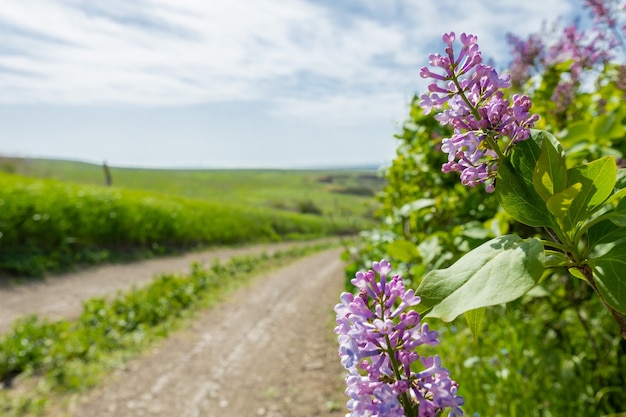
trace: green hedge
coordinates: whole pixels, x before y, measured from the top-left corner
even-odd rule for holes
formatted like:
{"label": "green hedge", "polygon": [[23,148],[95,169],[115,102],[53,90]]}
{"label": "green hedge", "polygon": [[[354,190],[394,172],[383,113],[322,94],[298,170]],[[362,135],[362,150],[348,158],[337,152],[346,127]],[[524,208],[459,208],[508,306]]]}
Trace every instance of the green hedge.
{"label": "green hedge", "polygon": [[296,237],[314,237],[337,233],[355,232],[350,225],[339,226],[317,216],[275,211],[269,209],[231,205],[220,205],[199,200],[113,188],[77,185],[53,180],[34,179],[7,174],[0,174],[0,269],[24,275],[39,275],[46,271],[59,271],[78,263],[96,263],[118,257],[155,254],[198,246],[232,244],[260,241],[274,241]]}

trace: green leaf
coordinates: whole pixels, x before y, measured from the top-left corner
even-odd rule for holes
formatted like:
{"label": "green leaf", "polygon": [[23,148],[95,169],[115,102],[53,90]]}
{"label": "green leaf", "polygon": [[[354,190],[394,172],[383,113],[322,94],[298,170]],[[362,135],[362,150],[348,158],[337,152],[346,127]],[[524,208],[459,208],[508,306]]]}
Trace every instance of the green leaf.
{"label": "green leaf", "polygon": [[607,141],[616,138],[622,138],[626,132],[621,122],[621,117],[614,112],[601,115],[594,117],[594,118],[591,124],[591,128],[597,141]]}
{"label": "green leaf", "polygon": [[611,157],[604,157],[591,162],[591,163],[572,168],[568,170],[568,176],[569,184],[582,183],[582,190],[572,203],[569,212],[569,217],[573,224],[586,218],[592,210],[604,202],[611,194],[617,178],[617,171],[615,160]]}
{"label": "green leaf", "polygon": [[563,142],[568,142],[574,144],[586,139],[589,139],[590,135],[590,125],[588,121],[579,121],[568,124],[567,129],[563,138],[562,139]]}
{"label": "green leaf", "polygon": [[511,151],[510,158],[502,162],[497,172],[496,189],[496,197],[505,211],[516,220],[530,226],[551,226],[550,214],[543,199],[539,195],[533,186],[533,172],[539,158],[542,140],[549,139],[547,132],[533,130],[531,138],[516,144]]}
{"label": "green leaf", "polygon": [[619,227],[615,227],[615,224],[611,221],[605,218],[605,220],[599,222],[590,227],[588,231],[588,236],[589,246],[592,247],[603,244],[609,244],[626,238],[626,228]]}
{"label": "green leaf", "polygon": [[417,290],[422,300],[422,306],[433,309],[427,315],[447,321],[453,320],[460,314],[475,309],[508,302],[517,299],[533,287],[544,271],[544,250],[540,240],[533,238],[525,240],[516,235],[505,235],[491,240],[468,253],[447,269],[433,270],[424,277]]}
{"label": "green leaf", "polygon": [[419,253],[417,249],[415,244],[404,239],[400,239],[388,244],[386,248],[387,253],[394,259],[398,260],[402,262],[408,262],[415,261],[419,257]]}
{"label": "green leaf", "polygon": [[619,190],[621,191],[621,190],[626,188],[626,169],[622,168],[617,170],[617,178],[615,186],[616,188],[616,193],[618,189]]}
{"label": "green leaf", "polygon": [[585,277],[580,270],[574,267],[570,267],[568,270],[571,275],[575,277],[584,281],[586,281],[586,279]]}
{"label": "green leaf", "polygon": [[[618,203],[614,210],[608,212],[603,215],[616,225],[622,227],[626,227],[626,199],[621,199]],[[619,191],[626,191],[625,189]]]}
{"label": "green leaf", "polygon": [[[624,196],[626,196],[626,188],[618,188],[605,202],[605,204],[612,203],[616,201],[620,202],[622,201]],[[618,173],[621,171],[625,171],[623,170],[619,170]],[[619,182],[619,178],[618,176],[618,180]]]}
{"label": "green leaf", "polygon": [[621,227],[626,227],[626,213],[625,211],[621,211],[619,212],[611,212],[606,214],[606,218],[608,219],[616,225],[620,226]]}
{"label": "green leaf", "polygon": [[622,241],[602,256],[593,260],[594,270],[594,275],[599,292],[607,303],[614,309],[626,315],[626,274],[623,273],[626,269],[626,241]]}
{"label": "green leaf", "polygon": [[533,172],[532,180],[534,188],[537,193],[543,200],[547,200],[567,187],[567,170],[564,157],[556,148],[551,140],[543,140],[541,146],[541,151]]}
{"label": "green leaf", "polygon": [[576,183],[558,193],[550,197],[546,202],[548,209],[552,215],[559,219],[563,219],[566,215],[574,199],[578,196],[581,191],[582,187],[582,183]]}
{"label": "green leaf", "polygon": [[428,199],[424,198],[422,199],[418,199],[412,202],[405,204],[398,210],[398,214],[402,216],[409,216],[413,212],[420,210],[424,208],[431,207],[435,205],[436,201],[435,199]]}
{"label": "green leaf", "polygon": [[469,328],[473,336],[474,340],[477,340],[481,327],[484,317],[486,309],[484,308],[480,308],[465,312],[464,315],[468,323]]}

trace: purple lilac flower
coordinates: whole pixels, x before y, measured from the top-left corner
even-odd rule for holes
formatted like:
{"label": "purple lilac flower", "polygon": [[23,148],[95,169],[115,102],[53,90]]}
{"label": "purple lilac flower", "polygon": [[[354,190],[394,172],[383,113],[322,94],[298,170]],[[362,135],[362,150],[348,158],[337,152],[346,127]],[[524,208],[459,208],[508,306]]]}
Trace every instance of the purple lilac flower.
{"label": "purple lilac flower", "polygon": [[[438,333],[429,329],[428,325],[421,322],[419,313],[409,308],[418,304],[420,299],[412,289],[405,289],[401,276],[395,275],[389,279],[391,265],[385,260],[373,263],[372,270],[357,273],[351,282],[360,292],[356,295],[345,292],[340,295],[340,303],[335,306],[338,321],[334,332],[338,334],[340,363],[349,371],[346,377],[346,393],[350,398],[347,403],[348,415],[353,417],[364,416],[398,417],[411,416],[428,417],[435,416],[447,409],[451,410],[449,416],[459,416],[464,415],[460,407],[464,402],[463,398],[457,395],[458,384],[450,379],[448,370],[442,367],[439,356],[422,356],[414,350],[421,345],[438,345]],[[419,373],[415,371],[417,365],[421,365]]]}
{"label": "purple lilac flower", "polygon": [[584,7],[589,8],[593,17],[595,22],[601,24],[606,23],[609,28],[616,28],[617,21],[612,11],[612,3],[615,3],[615,1],[609,0],[584,0]]}
{"label": "purple lilac flower", "polygon": [[512,47],[513,60],[510,66],[509,70],[511,77],[511,83],[518,88],[531,78],[534,69],[543,63],[545,52],[545,46],[540,36],[536,34],[531,34],[525,41],[512,34],[507,34],[507,40]]}
{"label": "purple lilac flower", "polygon": [[433,110],[443,110],[435,116],[443,125],[450,124],[454,129],[453,137],[442,140],[442,150],[448,153],[448,162],[441,167],[444,172],[459,171],[463,185],[473,186],[484,184],[488,192],[494,192],[494,181],[499,159],[504,156],[500,143],[505,139],[508,143],[506,150],[512,145],[528,138],[538,116],[529,112],[532,103],[527,96],[514,95],[512,102],[505,99],[501,89],[510,86],[510,76],[500,76],[493,67],[483,64],[476,36],[462,33],[459,39],[462,46],[459,54],[455,57],[453,45],[456,39],[455,32],[443,34],[446,56],[435,54],[430,55],[430,66],[437,68],[438,72],[432,71],[426,67],[421,68],[420,75],[424,78],[430,78],[434,81],[428,86],[429,93],[422,95],[419,104],[427,115]]}
{"label": "purple lilac flower", "polygon": [[[557,40],[550,45],[543,44],[542,37],[536,34],[531,35],[524,41],[513,35],[508,35],[507,38],[512,47],[513,60],[510,65],[511,83],[515,88],[520,88],[535,73],[542,73],[545,68],[568,62],[568,72],[562,75],[555,88],[551,99],[555,104],[555,114],[564,116],[570,108],[577,90],[584,81],[584,73],[611,59],[619,46],[624,47],[623,39],[618,30],[618,15],[619,11],[616,0],[584,0],[584,7],[589,9],[594,19],[594,26],[584,30],[580,29],[578,19],[571,25],[565,27]],[[625,7],[620,12],[626,11]]]}
{"label": "purple lilac flower", "polygon": [[611,58],[611,50],[617,45],[615,40],[607,39],[606,33],[598,31],[587,34],[581,29],[579,29],[577,24],[573,24],[568,26],[564,29],[562,37],[548,50],[546,60],[549,65],[552,65],[571,60],[570,74],[573,82],[579,81],[583,70],[590,69],[596,65]]}
{"label": "purple lilac flower", "polygon": [[561,81],[554,89],[551,99],[556,105],[556,113],[563,113],[570,107],[574,100],[575,94],[575,84],[569,80],[569,82]]}

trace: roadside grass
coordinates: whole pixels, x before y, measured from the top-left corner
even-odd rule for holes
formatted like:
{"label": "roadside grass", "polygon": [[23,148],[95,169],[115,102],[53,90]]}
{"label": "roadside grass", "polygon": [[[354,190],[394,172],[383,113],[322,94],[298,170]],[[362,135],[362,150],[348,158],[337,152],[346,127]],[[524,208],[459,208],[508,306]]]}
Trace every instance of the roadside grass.
{"label": "roadside grass", "polygon": [[560,309],[558,320],[547,320],[556,313],[548,303],[524,302],[488,308],[483,327],[475,341],[462,317],[447,325],[437,320],[425,320],[434,328],[440,330],[440,345],[422,350],[441,356],[443,364],[459,384],[459,394],[465,398],[464,413],[469,416],[500,417],[553,417],[624,416],[626,411],[626,342],[616,334],[617,329],[611,317],[597,300],[588,301],[578,315],[577,307]]}
{"label": "roadside grass", "polygon": [[49,321],[33,316],[16,321],[12,329],[0,338],[0,379],[5,387],[0,392],[0,415],[7,417],[41,416],[54,409],[57,416],[76,393],[85,391],[99,384],[107,374],[144,350],[151,344],[166,337],[172,331],[188,325],[199,310],[210,307],[227,295],[260,274],[279,267],[309,254],[332,247],[332,243],[299,246],[270,255],[266,254],[233,258],[225,263],[216,262],[209,267],[194,264],[189,275],[163,274],[147,286],[120,294],[113,299],[93,298],[85,302],[82,314],[75,320]]}
{"label": "roadside grass", "polygon": [[274,210],[268,208],[216,203],[166,194],[109,187],[82,185],[54,180],[45,180],[0,173],[0,269],[13,274],[37,276],[49,271],[56,272],[67,270],[78,264],[95,264],[113,260],[136,259],[202,247],[256,242],[304,239],[341,234],[354,234],[366,224],[356,220],[339,222],[322,216]]}

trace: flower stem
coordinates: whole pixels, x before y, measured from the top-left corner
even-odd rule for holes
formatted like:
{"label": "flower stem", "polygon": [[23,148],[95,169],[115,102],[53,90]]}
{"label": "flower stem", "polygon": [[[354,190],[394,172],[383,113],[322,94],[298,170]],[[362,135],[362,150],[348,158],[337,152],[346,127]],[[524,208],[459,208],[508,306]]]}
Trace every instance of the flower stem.
{"label": "flower stem", "polygon": [[505,158],[504,154],[502,152],[497,143],[491,136],[492,135],[488,133],[485,137],[485,139],[489,145],[490,148],[495,151],[497,155],[500,160],[504,160]]}
{"label": "flower stem", "polygon": [[[464,101],[466,103],[472,114],[477,120],[481,120],[482,118],[479,113],[477,107],[471,103],[464,93],[456,75],[453,70],[452,80],[455,85],[457,89],[457,93]],[[500,160],[504,160],[505,159],[504,155],[499,147],[497,143],[492,137],[490,132],[486,132],[485,139],[490,147],[497,155]]]}
{"label": "flower stem", "polygon": [[[390,359],[392,365],[393,371],[397,381],[400,381],[402,378],[399,365],[393,349],[388,335],[385,335],[385,339],[387,346],[386,352]],[[400,396],[399,400],[403,406],[405,413],[406,417],[415,417],[414,411],[407,392],[403,392]]]}

